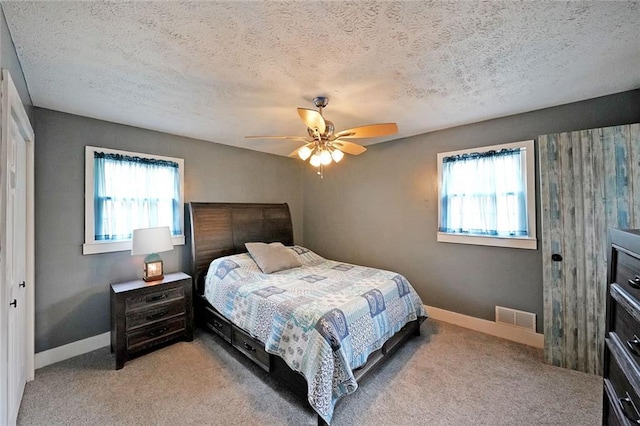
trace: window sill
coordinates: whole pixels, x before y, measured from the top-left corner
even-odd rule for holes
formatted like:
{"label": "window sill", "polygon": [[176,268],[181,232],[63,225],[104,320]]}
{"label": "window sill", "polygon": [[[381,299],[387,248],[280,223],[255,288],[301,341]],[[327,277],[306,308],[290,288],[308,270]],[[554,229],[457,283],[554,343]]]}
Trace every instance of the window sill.
{"label": "window sill", "polygon": [[536,250],[537,248],[537,241],[535,238],[525,237],[515,237],[511,238],[486,236],[468,235],[454,234],[437,232],[437,242],[439,242],[491,246],[513,248]]}
{"label": "window sill", "polygon": [[[104,241],[106,242],[97,242],[87,243],[83,244],[83,255],[97,254],[102,253],[114,252],[131,250],[132,243],[129,239],[128,241],[112,242]],[[180,236],[172,236],[172,242],[174,246],[181,245],[185,245],[185,239],[184,235]]]}

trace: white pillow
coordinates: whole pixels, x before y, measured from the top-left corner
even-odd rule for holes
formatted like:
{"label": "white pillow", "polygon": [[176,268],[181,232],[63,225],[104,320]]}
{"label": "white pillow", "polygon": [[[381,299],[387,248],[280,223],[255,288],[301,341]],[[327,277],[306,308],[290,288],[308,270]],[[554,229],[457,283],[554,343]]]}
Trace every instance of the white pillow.
{"label": "white pillow", "polygon": [[278,242],[269,244],[258,242],[245,243],[245,246],[253,259],[262,271],[267,274],[292,268],[301,266],[301,262],[296,257],[291,250],[286,247],[281,243]]}

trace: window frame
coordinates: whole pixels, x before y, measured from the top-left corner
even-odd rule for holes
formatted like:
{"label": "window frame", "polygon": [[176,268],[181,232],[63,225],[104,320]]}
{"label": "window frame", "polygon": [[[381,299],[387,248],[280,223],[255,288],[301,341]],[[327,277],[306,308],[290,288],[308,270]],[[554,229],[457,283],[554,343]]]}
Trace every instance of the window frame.
{"label": "window frame", "polygon": [[[123,251],[131,250],[132,243],[130,239],[123,241],[107,241],[95,240],[95,222],[94,199],[95,195],[94,188],[95,173],[94,166],[94,152],[100,152],[160,160],[171,161],[178,164],[180,184],[180,196],[179,205],[184,206],[184,159],[120,150],[89,146],[85,146],[85,241],[83,245],[83,255]],[[173,246],[185,244],[184,215],[184,209],[180,207],[179,212],[180,216],[181,234],[172,236]]]}
{"label": "window frame", "polygon": [[[516,142],[438,153],[437,158],[438,190],[438,204],[437,241],[440,242],[489,246],[537,250],[535,179],[535,140],[526,140]],[[482,153],[493,150],[497,151],[522,147],[526,194],[527,212],[527,236],[495,236],[449,233],[440,231],[442,220],[442,195],[443,173],[443,158],[451,156],[474,153]]]}

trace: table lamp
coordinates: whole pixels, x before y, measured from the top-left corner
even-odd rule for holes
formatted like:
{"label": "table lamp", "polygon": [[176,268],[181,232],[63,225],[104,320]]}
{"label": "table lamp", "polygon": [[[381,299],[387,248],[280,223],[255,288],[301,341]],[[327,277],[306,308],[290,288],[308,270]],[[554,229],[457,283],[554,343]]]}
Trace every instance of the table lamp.
{"label": "table lamp", "polygon": [[163,273],[163,261],[157,253],[172,250],[173,248],[170,229],[167,225],[162,227],[157,227],[137,229],[133,230],[132,245],[131,255],[139,255],[143,254],[147,255],[144,260],[143,279],[145,282],[161,280],[164,278]]}

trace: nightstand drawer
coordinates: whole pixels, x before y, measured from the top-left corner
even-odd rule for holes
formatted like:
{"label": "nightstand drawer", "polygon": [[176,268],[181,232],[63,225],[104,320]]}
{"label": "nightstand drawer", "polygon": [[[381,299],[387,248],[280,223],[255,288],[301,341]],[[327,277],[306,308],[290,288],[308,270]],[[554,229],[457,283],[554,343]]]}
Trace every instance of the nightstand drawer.
{"label": "nightstand drawer", "polygon": [[261,343],[255,340],[249,335],[235,326],[232,326],[232,345],[238,349],[255,362],[262,368],[267,371],[270,371],[270,358],[268,353],[264,349]]}
{"label": "nightstand drawer", "polygon": [[615,271],[615,277],[614,282],[618,283],[623,289],[627,291],[637,299],[640,299],[640,259],[636,258],[622,251],[617,251],[617,261]]}
{"label": "nightstand drawer", "polygon": [[125,308],[126,312],[147,307],[159,303],[163,303],[172,300],[179,299],[184,297],[184,291],[182,286],[168,289],[147,294],[130,296],[125,299]]}
{"label": "nightstand drawer", "polygon": [[135,311],[132,313],[126,315],[126,330],[129,331],[138,327],[150,325],[156,322],[164,320],[184,313],[185,311],[184,298],[180,299],[177,299],[171,302],[159,305],[140,311]]}
{"label": "nightstand drawer", "polygon": [[186,327],[185,317],[183,316],[177,318],[161,322],[151,326],[142,328],[137,331],[127,333],[127,350],[131,352],[138,351],[165,341],[167,341],[184,331]]}

